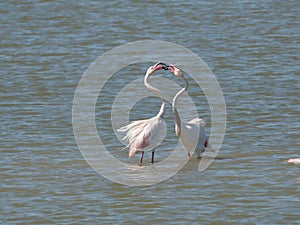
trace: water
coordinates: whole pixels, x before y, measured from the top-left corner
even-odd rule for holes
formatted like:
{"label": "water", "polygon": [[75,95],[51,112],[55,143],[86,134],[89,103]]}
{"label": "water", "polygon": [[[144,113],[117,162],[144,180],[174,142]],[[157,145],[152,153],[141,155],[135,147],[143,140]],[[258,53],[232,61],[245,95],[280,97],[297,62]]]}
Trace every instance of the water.
{"label": "water", "polygon": [[[182,3],[170,1],[150,1],[142,3],[138,1],[63,1],[4,1],[0,3],[1,23],[1,118],[1,215],[0,220],[2,224],[207,224],[300,224],[299,188],[300,182],[299,166],[287,164],[285,159],[299,157],[299,113],[300,109],[299,52],[299,1],[232,1],[218,2],[189,0]],[[98,175],[83,159],[75,142],[72,127],[72,103],[77,84],[90,63],[107,51],[126,42],[153,39],[167,41],[182,45],[199,55],[213,70],[222,88],[227,105],[228,121],[225,139],[218,157],[206,171],[200,173],[195,169],[199,162],[194,158],[173,177],[156,185],[144,187],[129,187],[114,183]],[[120,160],[136,164],[138,157],[128,161],[126,151],[119,152],[118,148],[122,146],[108,130],[104,138],[109,146],[112,142]],[[192,87],[190,93],[196,99],[199,113],[210,125],[210,116],[206,103],[200,104],[205,97],[193,93]],[[98,130],[105,130],[107,124],[100,119],[96,122]],[[138,118],[139,101],[133,110],[132,119]],[[174,142],[164,142],[164,149],[174,149]],[[138,71],[129,66],[132,76],[140,76]],[[172,119],[172,113],[168,105],[166,119]],[[152,104],[159,104],[156,99],[144,99]],[[175,140],[175,135],[169,131],[169,140]],[[144,109],[147,116],[156,114]],[[165,153],[157,153],[158,161]]]}

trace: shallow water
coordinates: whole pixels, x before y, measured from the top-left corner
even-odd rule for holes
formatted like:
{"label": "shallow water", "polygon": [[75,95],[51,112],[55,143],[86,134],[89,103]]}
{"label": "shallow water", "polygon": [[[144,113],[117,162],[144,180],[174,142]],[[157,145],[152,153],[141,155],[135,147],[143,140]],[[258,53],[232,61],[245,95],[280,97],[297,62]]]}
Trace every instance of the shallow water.
{"label": "shallow water", "polygon": [[[188,1],[181,3],[170,1],[152,1],[141,3],[137,1],[63,1],[5,1],[0,3],[1,27],[1,127],[1,223],[6,224],[179,224],[300,224],[300,195],[300,166],[288,164],[285,160],[299,156],[300,101],[299,58],[299,1],[232,1],[228,2]],[[195,157],[170,179],[155,185],[139,187],[124,186],[106,179],[96,173],[83,158],[76,144],[72,126],[72,105],[75,91],[82,74],[96,58],[114,47],[130,42],[145,39],[163,40],[184,46],[199,55],[214,72],[222,89],[226,101],[227,113],[227,123],[226,136],[217,158],[205,172],[197,171],[199,161]],[[141,63],[136,67],[131,65],[116,74],[100,94],[96,108],[96,123],[103,142],[113,156],[135,168],[139,159],[138,155],[129,160],[126,151],[120,151],[123,146],[112,131],[110,121],[110,108],[115,95],[128,81],[139,78],[149,63]],[[167,138],[157,151],[156,157],[159,163],[176,147],[177,139],[173,132],[172,111],[168,103],[165,119],[168,127]],[[153,117],[160,104],[158,98],[150,97],[136,103],[129,116],[131,120]],[[196,105],[199,114],[207,123],[208,134],[211,126],[210,110],[204,95],[189,77],[190,86],[189,93]],[[150,153],[145,154],[145,166],[149,166]],[[121,78],[122,72],[130,74],[126,79]],[[151,110],[143,105],[151,105]]]}

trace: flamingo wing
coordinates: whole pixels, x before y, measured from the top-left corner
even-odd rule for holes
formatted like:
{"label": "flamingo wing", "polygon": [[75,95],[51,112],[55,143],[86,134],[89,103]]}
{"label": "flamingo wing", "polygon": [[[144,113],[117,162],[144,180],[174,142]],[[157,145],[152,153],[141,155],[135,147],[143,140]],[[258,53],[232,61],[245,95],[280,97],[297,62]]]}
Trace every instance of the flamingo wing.
{"label": "flamingo wing", "polygon": [[153,149],[159,144],[159,140],[161,139],[162,133],[166,130],[166,126],[164,122],[161,118],[154,117],[146,120],[135,121],[131,123],[130,124],[120,128],[118,131],[123,132],[127,132],[124,138],[122,138],[128,142],[128,143],[127,147],[130,149],[129,153],[129,157],[131,157],[138,151],[152,150]]}
{"label": "flamingo wing", "polygon": [[195,118],[185,123],[183,123],[182,130],[180,138],[182,143],[186,150],[188,154],[192,151],[194,151],[198,157],[203,152],[208,145],[208,138],[206,134],[205,127],[205,123],[202,119],[198,118]]}
{"label": "flamingo wing", "polygon": [[206,124],[204,120],[200,118],[195,118],[187,122],[187,124],[193,124],[198,125],[205,126]]}

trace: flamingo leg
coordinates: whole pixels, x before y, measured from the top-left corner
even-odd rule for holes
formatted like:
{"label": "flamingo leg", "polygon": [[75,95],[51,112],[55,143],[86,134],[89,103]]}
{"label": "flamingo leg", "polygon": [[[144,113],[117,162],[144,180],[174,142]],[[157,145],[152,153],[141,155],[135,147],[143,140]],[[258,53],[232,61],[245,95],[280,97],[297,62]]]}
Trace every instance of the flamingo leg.
{"label": "flamingo leg", "polygon": [[144,155],[144,151],[142,151],[139,165],[142,165],[142,163]]}
{"label": "flamingo leg", "polygon": [[153,165],[154,161],[154,156],[155,152],[153,150],[152,152],[152,157],[151,162]]}

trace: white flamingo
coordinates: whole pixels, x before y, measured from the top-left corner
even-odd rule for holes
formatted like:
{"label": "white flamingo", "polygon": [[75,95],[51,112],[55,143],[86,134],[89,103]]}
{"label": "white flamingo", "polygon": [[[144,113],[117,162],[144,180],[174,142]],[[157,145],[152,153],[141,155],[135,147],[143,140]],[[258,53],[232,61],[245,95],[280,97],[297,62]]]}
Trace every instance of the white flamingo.
{"label": "white flamingo", "polygon": [[184,77],[182,71],[173,65],[169,65],[168,68],[173,74],[183,80],[185,86],[174,96],[172,103],[172,108],[174,113],[175,121],[175,132],[178,137],[185,148],[188,158],[191,158],[190,152],[194,150],[197,156],[200,157],[201,153],[205,151],[209,144],[205,129],[205,122],[199,118],[195,118],[187,122],[182,122],[176,108],[176,102],[178,98],[183,92],[187,90],[188,86],[188,82]]}
{"label": "white flamingo", "polygon": [[300,158],[290,158],[292,159],[288,159],[287,162],[290,163],[296,164],[300,164]]}
{"label": "white flamingo", "polygon": [[143,161],[144,151],[152,150],[152,156],[151,163],[154,163],[154,155],[155,149],[160,142],[162,138],[166,132],[166,124],[162,118],[165,112],[166,102],[164,97],[161,91],[154,87],[149,84],[147,80],[150,75],[156,71],[162,69],[168,70],[167,65],[163,63],[157,63],[150,67],[149,67],[144,78],[144,85],[151,91],[157,94],[161,98],[162,102],[160,109],[157,115],[149,119],[134,121],[129,124],[118,129],[118,131],[123,132],[128,132],[123,139],[127,141],[128,143],[127,147],[129,148],[129,158],[135,155],[136,151],[142,151],[141,155],[140,164],[141,165]]}

